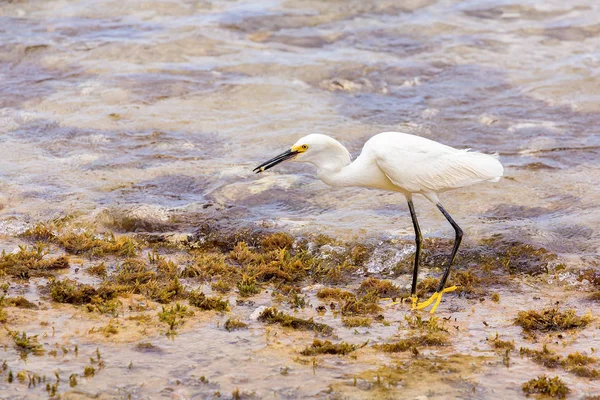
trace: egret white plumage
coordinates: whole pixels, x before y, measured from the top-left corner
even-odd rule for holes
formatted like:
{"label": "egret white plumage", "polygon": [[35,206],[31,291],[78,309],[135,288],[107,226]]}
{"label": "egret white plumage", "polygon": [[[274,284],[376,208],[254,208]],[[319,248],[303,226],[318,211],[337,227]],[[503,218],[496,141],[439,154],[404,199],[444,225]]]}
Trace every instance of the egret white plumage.
{"label": "egret white plumage", "polygon": [[[459,150],[425,138],[401,132],[384,132],[374,136],[366,142],[360,155],[352,162],[350,152],[336,140],[328,136],[320,134],[310,134],[300,139],[288,150],[255,168],[253,172],[260,173],[286,160],[312,163],[317,169],[317,177],[325,183],[332,186],[355,186],[379,189],[402,193],[406,198],[412,219],[415,235],[416,251],[412,278],[411,295],[414,309],[423,309],[434,303],[431,313],[438,307],[444,293],[456,290],[456,286],[444,288],[462,239],[463,231],[441,204],[438,194],[446,191],[487,181],[496,183],[503,174],[503,167],[496,156],[484,154],[467,149]],[[455,230],[455,238],[453,248],[436,292],[426,302],[418,303],[416,292],[422,237],[412,199],[414,194],[422,195],[435,204]]]}

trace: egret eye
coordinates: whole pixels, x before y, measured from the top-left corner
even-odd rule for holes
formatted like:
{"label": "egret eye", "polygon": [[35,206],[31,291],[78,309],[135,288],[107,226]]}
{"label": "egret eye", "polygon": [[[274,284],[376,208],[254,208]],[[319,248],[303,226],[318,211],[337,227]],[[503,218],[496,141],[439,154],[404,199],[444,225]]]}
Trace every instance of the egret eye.
{"label": "egret eye", "polygon": [[307,150],[309,146],[305,144],[300,147],[304,150]]}

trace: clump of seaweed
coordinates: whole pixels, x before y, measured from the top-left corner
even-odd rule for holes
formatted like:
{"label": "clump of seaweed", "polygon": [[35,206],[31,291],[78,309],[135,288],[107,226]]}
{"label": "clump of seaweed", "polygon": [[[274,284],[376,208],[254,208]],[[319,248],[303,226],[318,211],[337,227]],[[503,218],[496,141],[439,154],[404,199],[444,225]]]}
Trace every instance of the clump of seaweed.
{"label": "clump of seaweed", "polygon": [[525,274],[533,276],[548,272],[550,263],[555,260],[557,256],[546,249],[541,247],[536,247],[532,245],[515,241],[506,241],[499,237],[495,237],[485,241],[484,244],[493,245],[497,254],[493,261],[490,259],[490,263],[503,269],[512,275],[517,274]]}
{"label": "clump of seaweed", "polygon": [[167,336],[173,336],[176,334],[176,330],[184,323],[185,319],[193,314],[193,312],[189,311],[186,306],[178,303],[169,307],[162,307],[162,310],[158,314],[159,320],[165,323],[169,326],[169,330],[167,332]]}
{"label": "clump of seaweed", "polygon": [[362,317],[359,316],[355,317],[346,317],[342,318],[342,324],[347,327],[351,328],[352,327],[370,327],[372,322],[372,319],[368,317]]}
{"label": "clump of seaweed", "polygon": [[45,258],[48,253],[45,246],[41,244],[37,244],[31,248],[24,246],[19,246],[19,250],[15,253],[6,253],[4,250],[0,256],[0,276],[6,275],[21,279],[28,279],[31,277],[47,277],[52,276],[52,271],[68,268],[70,263],[67,258],[63,256],[52,258]]}
{"label": "clump of seaweed", "polygon": [[9,288],[9,284],[5,283],[1,285],[0,284],[0,289],[3,293],[0,296],[0,323],[5,323],[8,319],[8,315],[4,309],[4,300]]}
{"label": "clump of seaweed", "polygon": [[342,315],[347,316],[354,316],[370,314],[375,314],[381,311],[381,307],[377,304],[378,296],[373,294],[369,294],[362,297],[347,300],[341,307],[341,311]]}
{"label": "clump of seaweed", "polygon": [[119,328],[115,320],[111,319],[108,324],[101,329],[101,331],[104,335],[105,337],[109,337],[118,333],[119,332]]}
{"label": "clump of seaweed", "polygon": [[106,266],[104,262],[102,262],[96,265],[92,266],[91,266],[86,269],[86,272],[91,275],[97,276],[102,278],[106,278],[108,274]]}
{"label": "clump of seaweed", "polygon": [[429,320],[425,320],[419,315],[406,315],[404,318],[409,328],[414,330],[432,332],[442,332],[446,333],[449,331],[440,322],[439,317],[432,316]]}
{"label": "clump of seaweed", "polygon": [[54,301],[61,303],[67,303],[77,305],[86,304],[91,302],[93,297],[97,295],[97,290],[90,285],[80,283],[76,281],[66,278],[67,279],[59,280],[53,279],[49,282],[48,287],[50,291],[50,295]]}
{"label": "clump of seaweed", "polygon": [[596,358],[585,355],[578,352],[569,354],[565,359],[555,352],[549,349],[544,345],[542,351],[525,348],[521,348],[520,354],[530,357],[535,362],[549,368],[563,367],[565,370],[578,376],[592,379],[596,379],[600,378],[600,370],[589,368],[587,366],[596,362]]}
{"label": "clump of seaweed", "polygon": [[402,352],[417,348],[421,346],[444,346],[449,344],[449,340],[447,336],[439,332],[428,332],[426,333],[417,335],[413,335],[405,339],[401,339],[393,343],[387,343],[379,345],[374,345],[374,347],[385,352]]}
{"label": "clump of seaweed", "polygon": [[439,278],[427,277],[419,281],[419,282],[417,286],[417,294],[419,297],[427,294],[431,294],[435,292],[437,289],[439,285]]}
{"label": "clump of seaweed", "polygon": [[398,297],[403,293],[401,289],[392,282],[388,280],[381,280],[374,278],[368,278],[362,282],[358,290],[358,294],[362,296],[369,295],[374,295],[380,298],[390,298],[394,299]]}
{"label": "clump of seaweed", "polygon": [[222,293],[227,293],[231,291],[233,287],[233,286],[230,281],[220,279],[211,284],[211,289]]}
{"label": "clump of seaweed", "polygon": [[151,353],[160,354],[164,353],[164,350],[163,350],[159,347],[149,342],[140,342],[135,345],[134,348],[135,351],[146,353]]}
{"label": "clump of seaweed", "polygon": [[247,329],[249,325],[235,318],[230,318],[225,322],[224,327],[225,329],[230,332],[234,330]]}
{"label": "clump of seaweed", "polygon": [[562,311],[557,307],[547,308],[540,311],[536,310],[523,311],[519,312],[515,320],[515,324],[520,325],[524,330],[529,332],[534,331],[550,332],[551,331],[562,331],[570,329],[583,328],[587,326],[592,320],[592,316],[589,314],[579,317],[573,309]]}
{"label": "clump of seaweed", "polygon": [[542,394],[558,398],[565,398],[570,391],[567,385],[557,376],[550,378],[545,375],[542,375],[523,384],[521,389],[527,394]]}
{"label": "clump of seaweed", "polygon": [[334,330],[326,324],[314,322],[312,318],[308,320],[294,317],[276,309],[275,307],[266,308],[259,316],[257,320],[271,324],[278,324],[284,327],[289,327],[294,329],[312,331],[318,332],[324,334],[331,334]]}
{"label": "clump of seaweed", "polygon": [[133,238],[125,236],[116,237],[113,233],[103,234],[96,234],[90,231],[86,231],[81,233],[71,232],[55,237],[55,243],[64,248],[68,253],[80,255],[86,255],[90,257],[99,257],[107,255],[116,255],[122,257],[132,257],[136,255],[139,244]]}
{"label": "clump of seaweed", "polygon": [[8,305],[20,308],[29,309],[37,309],[38,307],[37,305],[33,303],[21,296],[17,296],[19,297],[13,297],[4,299],[4,302]]}
{"label": "clump of seaweed", "polygon": [[312,356],[325,354],[338,355],[345,355],[356,350],[358,347],[357,345],[346,343],[348,342],[343,342],[335,344],[327,340],[323,341],[315,339],[312,344],[300,352],[303,355],[308,356]]}
{"label": "clump of seaweed", "polygon": [[91,302],[86,305],[86,307],[89,312],[93,312],[95,311],[104,314],[112,315],[114,317],[118,317],[120,310],[123,305],[121,301],[117,299],[104,299],[100,295],[92,297]]}
{"label": "clump of seaweed", "polygon": [[269,251],[276,250],[287,249],[291,248],[294,243],[294,239],[290,235],[286,233],[281,232],[271,234],[264,237],[261,242],[261,246],[264,251]]}
{"label": "clump of seaweed", "polygon": [[260,289],[254,277],[246,275],[244,275],[241,280],[237,284],[238,291],[241,297],[248,297],[260,293]]}
{"label": "clump of seaweed", "polygon": [[515,346],[514,341],[510,341],[500,340],[499,336],[497,332],[495,338],[489,340],[490,345],[496,350],[498,350],[507,351],[505,350],[511,351],[515,349]]}
{"label": "clump of seaweed", "polygon": [[214,279],[229,282],[239,275],[240,271],[239,268],[234,268],[227,264],[223,255],[215,253],[198,253],[195,257],[193,263],[185,266],[181,274],[182,277],[187,278],[194,278],[206,281],[210,281]]}
{"label": "clump of seaweed", "polygon": [[84,368],[84,375],[86,378],[93,377],[96,373],[96,371],[94,367],[90,365],[89,365]]}
{"label": "clump of seaweed", "polygon": [[594,380],[600,379],[600,370],[596,369],[589,368],[581,366],[576,366],[569,369],[567,371],[578,376]]}
{"label": "clump of seaweed", "polygon": [[385,352],[402,352],[410,350],[417,352],[418,346],[444,346],[450,343],[447,329],[439,323],[439,319],[433,316],[428,320],[423,320],[419,314],[415,316],[405,316],[405,319],[410,329],[414,331],[409,337],[397,341],[393,343],[387,343],[379,345],[374,345],[374,347]]}
{"label": "clump of seaweed", "polygon": [[325,287],[318,290],[316,294],[317,298],[324,300],[348,301],[356,298],[356,295],[348,291],[342,290],[344,289],[336,288]]}
{"label": "clump of seaweed", "polygon": [[194,306],[203,310],[225,311],[229,311],[229,302],[219,297],[210,297],[206,296],[203,292],[199,291],[191,291],[188,296],[188,301],[190,305]]}
{"label": "clump of seaweed", "polygon": [[469,271],[462,271],[458,270],[453,273],[451,278],[450,285],[454,285],[458,286],[458,292],[463,294],[470,295],[480,295],[484,293],[483,289],[479,287],[481,282],[481,278],[477,277],[473,272]]}
{"label": "clump of seaweed", "polygon": [[20,234],[19,236],[25,239],[28,239],[33,242],[50,242],[54,240],[56,236],[55,231],[55,227],[45,223],[39,223]]}
{"label": "clump of seaweed", "polygon": [[43,346],[39,343],[37,339],[37,335],[31,336],[27,336],[26,332],[19,333],[18,331],[14,331],[8,330],[9,335],[12,337],[15,347],[20,354],[22,358],[27,358],[27,354],[33,354],[37,356],[41,356],[45,353]]}
{"label": "clump of seaweed", "polygon": [[553,351],[549,349],[544,345],[541,351],[537,350],[533,350],[528,348],[521,347],[520,352],[521,356],[525,355],[531,359],[538,364],[545,366],[549,368],[556,368],[562,364],[562,360],[560,355]]}
{"label": "clump of seaweed", "polygon": [[567,358],[563,362],[563,366],[569,366],[573,367],[578,366],[584,366],[595,363],[599,360],[597,359],[578,352],[568,354]]}
{"label": "clump of seaweed", "polygon": [[121,264],[117,266],[115,273],[108,277],[100,287],[112,291],[118,294],[132,293],[137,294],[141,294],[155,301],[165,304],[183,297],[185,292],[183,285],[180,282],[177,275],[177,268],[174,263],[164,260],[159,261],[156,266],[156,271],[143,261],[133,258],[127,258]]}

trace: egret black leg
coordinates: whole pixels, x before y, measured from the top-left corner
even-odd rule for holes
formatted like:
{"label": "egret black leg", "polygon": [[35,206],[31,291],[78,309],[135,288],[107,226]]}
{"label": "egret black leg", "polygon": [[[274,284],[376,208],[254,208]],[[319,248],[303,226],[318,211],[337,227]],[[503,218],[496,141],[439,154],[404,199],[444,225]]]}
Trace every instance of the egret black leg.
{"label": "egret black leg", "polygon": [[411,296],[414,296],[416,293],[417,280],[418,276],[419,262],[421,250],[422,237],[416,214],[412,200],[408,200],[408,204],[413,224],[415,235],[416,252],[415,255],[414,266],[412,279]]}
{"label": "egret black leg", "polygon": [[453,249],[443,275],[440,282],[437,292],[441,293],[444,288],[447,279],[449,275],[451,266],[454,261],[463,236],[463,231],[447,212],[441,204],[442,203],[437,203],[436,205],[438,208],[455,230],[455,239]]}

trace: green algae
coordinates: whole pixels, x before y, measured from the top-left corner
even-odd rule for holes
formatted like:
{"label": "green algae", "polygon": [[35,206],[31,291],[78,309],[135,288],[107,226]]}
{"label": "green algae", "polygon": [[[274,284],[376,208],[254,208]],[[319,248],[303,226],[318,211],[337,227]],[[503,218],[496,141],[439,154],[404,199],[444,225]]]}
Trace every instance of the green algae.
{"label": "green algae", "polygon": [[544,345],[542,351],[525,348],[521,348],[520,354],[528,357],[538,364],[542,365],[549,368],[554,368],[561,367],[570,373],[582,377],[595,380],[600,378],[600,370],[589,368],[588,365],[598,362],[596,358],[585,355],[578,352],[569,354],[565,359],[555,352],[549,349]]}
{"label": "green algae", "polygon": [[48,287],[50,291],[50,295],[53,300],[59,303],[66,303],[78,305],[90,303],[93,297],[97,295],[97,291],[93,286],[79,283],[79,282],[66,278],[67,279],[59,280],[53,279],[49,282]]}
{"label": "green algae", "polygon": [[303,319],[292,316],[278,310],[274,307],[269,307],[262,311],[258,318],[259,321],[271,324],[278,324],[284,327],[288,327],[299,330],[312,331],[328,335],[332,333],[333,329],[329,326],[325,324],[315,322],[311,319]]}
{"label": "green algae", "polygon": [[577,352],[574,353],[568,354],[567,358],[563,361],[563,365],[570,366],[584,366],[595,363],[599,360],[597,358],[588,356],[584,354]]}
{"label": "green algae", "polygon": [[512,275],[529,275],[534,276],[549,272],[549,265],[556,260],[557,256],[543,247],[538,247],[533,245],[512,240],[507,240],[498,235],[493,237],[482,241],[482,245],[492,250],[492,254],[480,249],[467,250],[467,254],[463,253],[463,257],[476,262],[485,270],[493,270],[500,269],[507,272]]}
{"label": "green algae", "polygon": [[372,346],[385,352],[395,353],[396,352],[403,352],[414,349],[417,349],[422,346],[426,347],[433,346],[447,346],[450,342],[447,336],[439,332],[429,332],[423,334],[413,335],[405,339],[401,339],[393,343],[386,343]]}
{"label": "green algae", "polygon": [[184,324],[186,318],[192,316],[193,312],[189,311],[187,307],[178,303],[168,307],[163,306],[161,311],[158,313],[159,321],[163,322],[167,324],[169,328],[167,332],[167,336],[172,336],[176,335],[178,328]]}
{"label": "green algae", "polygon": [[348,291],[342,290],[344,289],[336,288],[325,287],[318,290],[316,294],[317,298],[324,300],[348,301],[356,298],[356,295]]}
{"label": "green algae", "polygon": [[515,349],[515,346],[514,341],[509,341],[501,340],[497,332],[495,337],[491,339],[488,339],[488,344],[496,350],[507,351],[511,351]]}
{"label": "green algae", "polygon": [[202,310],[211,310],[224,312],[225,311],[229,311],[229,302],[219,297],[210,297],[206,296],[203,292],[199,291],[193,291],[188,294],[188,300],[189,304]]}
{"label": "green algae", "polygon": [[108,274],[107,269],[107,268],[104,262],[99,263],[99,264],[92,266],[89,267],[85,270],[88,274],[102,278],[106,278]]}
{"label": "green algae", "polygon": [[345,355],[354,351],[359,347],[353,344],[350,344],[346,342],[342,342],[335,344],[327,340],[322,341],[318,339],[315,339],[312,344],[308,346],[303,350],[300,353],[305,356],[311,356],[327,354],[334,355]]}
{"label": "green algae", "polygon": [[257,284],[256,280],[253,276],[244,275],[241,280],[237,284],[238,292],[241,297],[249,297],[256,294],[260,293],[261,289]]}
{"label": "green algae", "polygon": [[587,378],[592,380],[596,380],[600,379],[600,370],[596,369],[589,368],[581,366],[577,366],[570,368],[568,371],[573,374],[580,377]]}
{"label": "green algae", "polygon": [[[239,253],[232,257],[233,248],[229,248],[225,254],[213,253],[210,257],[196,248],[189,247],[168,248],[158,244],[158,251],[175,254],[181,266],[170,263],[153,248],[146,259],[146,252],[140,246],[137,257],[125,257],[115,260],[115,254],[110,254],[103,271],[94,275],[102,278],[102,282],[93,286],[97,291],[104,290],[114,296],[126,296],[132,293],[167,303],[177,300],[194,298],[194,294],[181,284],[189,284],[188,280],[203,281],[216,291],[227,294],[236,287],[240,290],[239,284],[245,277],[247,283],[254,284],[257,290],[274,288],[271,301],[278,301],[298,308],[306,306],[306,297],[301,295],[300,287],[314,283],[351,282],[353,288],[357,279],[352,275],[370,255],[366,250],[368,246],[354,245],[351,256],[347,246],[342,250],[335,249],[336,255],[331,258],[322,257],[329,254],[331,243],[323,243],[324,249],[312,250],[311,254],[306,253],[306,243],[302,240],[289,240],[285,236],[265,243],[263,234],[252,238],[243,238],[245,245],[238,246]],[[345,326],[367,326],[372,323],[372,316],[381,310],[377,301],[389,296],[380,283],[389,282],[388,289],[399,290],[392,282],[383,279],[368,278],[363,281],[355,294],[339,288],[323,288],[317,292],[317,297],[323,300],[338,302],[331,305],[343,312],[341,323]],[[408,346],[408,351],[424,346],[437,346],[433,336],[426,331],[431,321],[412,318],[407,327],[416,331],[403,340],[414,339]],[[115,299],[95,303],[96,295],[82,308],[101,312],[97,304],[109,313],[116,312],[124,306]],[[459,276],[472,286],[468,293],[476,293],[482,283],[481,276],[469,275],[470,271],[460,271]],[[442,328],[436,336],[449,343],[449,336]],[[174,334],[189,314],[182,318],[182,322],[168,330]],[[126,302],[131,309],[133,303],[138,301],[138,297],[132,297]],[[274,323],[295,327],[293,323],[282,320]],[[318,295],[329,290],[338,291],[337,295]],[[172,285],[165,296],[159,296],[167,287],[166,282]],[[438,279],[432,279],[432,291],[437,287]],[[427,369],[436,370],[433,365],[439,361],[432,361]],[[434,319],[432,327],[443,321]],[[257,298],[243,301],[248,305]],[[223,326],[228,330],[230,319]],[[133,305],[135,311],[140,311],[139,306]],[[312,326],[308,331],[319,331]],[[385,356],[386,359],[403,358]],[[131,264],[122,269],[123,263]],[[115,307],[108,306],[113,300]],[[165,319],[160,321],[171,325]],[[102,333],[102,327],[95,332]],[[341,264],[335,265],[341,259]]]}
{"label": "green algae", "polygon": [[117,237],[113,233],[101,234],[96,234],[90,231],[86,231],[81,233],[72,232],[68,232],[55,238],[54,242],[70,254],[85,255],[89,257],[101,257],[109,255],[114,255],[122,257],[131,257],[136,256],[139,243],[130,237],[124,236]]}
{"label": "green algae", "polygon": [[364,280],[361,284],[358,290],[358,295],[363,296],[370,295],[374,295],[380,298],[390,298],[394,299],[402,295],[403,291],[397,286],[388,280],[380,280],[372,277]]}
{"label": "green algae", "polygon": [[233,268],[225,262],[225,256],[217,253],[196,253],[192,264],[186,265],[180,275],[185,278],[195,278],[204,281],[210,281],[213,279],[229,282],[237,276],[240,272],[239,268]]}
{"label": "green algae", "polygon": [[551,308],[547,308],[540,311],[536,310],[520,311],[515,319],[515,324],[521,326],[526,332],[539,331],[543,332],[560,331],[582,328],[586,327],[592,320],[590,313],[580,317],[576,314],[575,310],[571,309],[564,311],[560,311],[558,306]]}
{"label": "green algae", "polygon": [[521,356],[526,356],[530,358],[535,362],[546,367],[551,368],[556,368],[562,364],[562,357],[555,352],[549,349],[544,345],[541,351],[537,350],[533,350],[528,348],[521,347],[520,352]]}
{"label": "green algae", "polygon": [[375,345],[372,347],[390,353],[410,351],[418,353],[418,347],[442,346],[446,346],[450,344],[450,340],[448,336],[448,330],[442,325],[441,325],[438,318],[433,316],[429,320],[425,320],[419,315],[405,317],[408,327],[412,332],[407,338],[400,339],[392,343],[387,343]]}
{"label": "green algae", "polygon": [[31,336],[27,336],[26,332],[11,331],[11,330],[6,329],[13,340],[16,349],[20,354],[23,359],[27,358],[27,355],[32,354],[38,356],[44,355],[45,351],[42,344],[40,344],[37,338],[37,335]]}
{"label": "green algae", "polygon": [[372,322],[372,319],[368,317],[346,317],[342,318],[342,324],[346,327],[370,327]]}
{"label": "green algae", "polygon": [[292,247],[294,243],[294,238],[290,235],[286,233],[282,232],[266,235],[261,241],[261,247],[266,251],[279,250],[284,249],[288,249]]}
{"label": "green algae", "polygon": [[464,271],[458,270],[453,273],[451,277],[450,281],[448,285],[450,286],[454,285],[458,287],[458,293],[463,294],[473,295],[480,296],[486,293],[486,290],[480,286],[484,281],[483,279],[477,276],[471,271]]}
{"label": "green algae", "polygon": [[48,253],[46,247],[41,243],[30,248],[26,246],[19,246],[18,252],[14,253],[6,253],[4,250],[0,256],[0,276],[8,276],[23,279],[28,279],[31,277],[48,277],[52,276],[56,270],[65,269],[69,267],[69,261],[66,257],[62,256],[54,258],[47,258]]}
{"label": "green algae", "polygon": [[100,330],[103,334],[105,337],[109,337],[113,335],[115,335],[119,333],[119,327],[114,319],[111,319],[108,324],[100,329]]}
{"label": "green algae", "polygon": [[96,372],[96,370],[93,366],[89,365],[84,368],[84,376],[87,378],[95,376]]}
{"label": "green algae", "polygon": [[137,343],[134,347],[134,350],[139,352],[146,353],[150,353],[161,354],[165,352],[159,347],[149,342],[139,342],[141,343]]}
{"label": "green algae", "polygon": [[447,333],[448,331],[438,317],[432,316],[427,320],[422,318],[422,316],[418,314],[414,315],[405,315],[404,319],[410,329],[419,331],[432,332],[442,332]]}
{"label": "green algae", "polygon": [[230,318],[224,323],[224,328],[229,332],[236,330],[247,329],[249,325],[235,318]]}
{"label": "green algae", "polygon": [[[422,356],[399,360],[391,364],[383,365],[376,369],[362,372],[356,376],[355,385],[358,380],[367,384],[366,398],[384,398],[388,399],[399,398],[412,398],[416,396],[402,396],[402,391],[398,392],[397,389],[414,388],[418,389],[421,394],[425,388],[431,385],[439,390],[444,388],[440,386],[440,382],[454,389],[464,387],[468,376],[473,374],[474,370],[484,363],[485,359],[481,357],[475,357],[464,354],[453,354],[447,357],[432,356],[428,357]],[[474,394],[473,386],[469,385],[456,397],[467,398],[472,398]],[[441,392],[443,398],[447,393]]]}
{"label": "green algae", "polygon": [[522,389],[527,395],[532,394],[543,394],[552,397],[564,399],[570,391],[567,385],[557,376],[550,378],[545,375],[530,380],[522,385]]}
{"label": "green algae", "polygon": [[172,262],[162,262],[153,267],[145,262],[134,258],[127,258],[122,263],[117,266],[115,273],[109,276],[102,282],[101,286],[104,290],[119,294],[141,294],[152,300],[165,304],[185,297],[185,290],[177,275],[177,268]]}
{"label": "green algae", "polygon": [[38,306],[21,296],[17,296],[19,297],[13,297],[5,298],[4,301],[6,305],[27,309],[38,309]]}
{"label": "green algae", "polygon": [[33,242],[49,242],[53,241],[56,237],[56,227],[53,225],[45,223],[39,223],[20,234],[19,236],[23,238],[28,239]]}
{"label": "green algae", "polygon": [[233,286],[230,282],[220,279],[215,282],[211,284],[211,289],[218,292],[222,293],[226,293],[230,292],[233,288]]}
{"label": "green algae", "polygon": [[417,287],[417,294],[419,297],[430,294],[434,293],[437,289],[439,285],[439,279],[431,277],[426,277],[418,282]]}
{"label": "green algae", "polygon": [[600,272],[596,269],[591,268],[587,268],[580,271],[579,272],[578,281],[581,282],[586,281],[590,283],[592,285],[596,287],[600,287]]}

